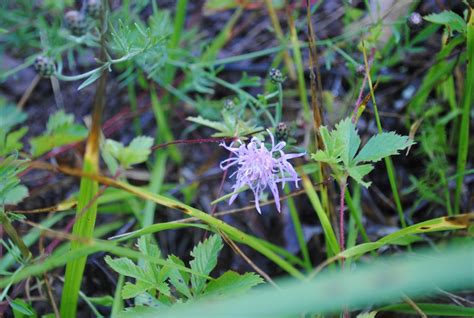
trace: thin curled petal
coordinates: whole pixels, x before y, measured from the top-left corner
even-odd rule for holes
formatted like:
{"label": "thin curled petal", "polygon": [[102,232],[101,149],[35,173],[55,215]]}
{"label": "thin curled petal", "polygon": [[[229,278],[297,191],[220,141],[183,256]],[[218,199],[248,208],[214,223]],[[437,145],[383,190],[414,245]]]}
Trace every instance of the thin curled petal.
{"label": "thin curled petal", "polygon": [[[263,193],[268,187],[272,193],[275,200],[275,204],[278,211],[281,212],[280,197],[277,184],[281,183],[283,189],[285,182],[294,181],[297,187],[299,179],[295,170],[288,160],[306,155],[304,154],[285,154],[282,149],[286,146],[286,142],[278,142],[275,146],[275,140],[273,135],[268,131],[271,141],[271,148],[268,150],[264,143],[254,136],[249,143],[245,144],[239,140],[239,147],[232,147],[234,141],[228,146],[224,143],[220,144],[237,157],[221,161],[220,166],[222,170],[226,170],[232,166],[237,166],[237,170],[228,177],[231,179],[235,177],[235,184],[231,187],[235,191],[246,185],[250,188],[254,195],[255,199],[255,206],[258,212],[261,213],[259,201]],[[235,193],[230,197],[229,204],[233,203],[239,193]]]}

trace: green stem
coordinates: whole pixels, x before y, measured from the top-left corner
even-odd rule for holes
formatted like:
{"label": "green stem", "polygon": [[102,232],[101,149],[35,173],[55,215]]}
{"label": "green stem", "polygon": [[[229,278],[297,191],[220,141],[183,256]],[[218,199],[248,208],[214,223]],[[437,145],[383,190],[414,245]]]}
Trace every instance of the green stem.
{"label": "green stem", "polygon": [[[395,175],[393,163],[390,157],[384,158],[390,185],[396,206],[399,215],[400,223],[404,229],[407,225],[403,211],[403,209],[399,195]],[[371,97],[374,109],[374,113],[379,133],[382,133],[382,127],[375,98],[374,90],[372,81],[371,76],[369,70],[369,65],[365,48],[363,44],[363,51],[365,67],[367,71],[367,77],[369,85]]]}
{"label": "green stem", "polygon": [[25,261],[31,258],[32,255],[27,246],[23,240],[18,234],[14,227],[12,225],[8,217],[3,210],[4,209],[0,209],[0,224],[2,224],[5,231],[10,238],[13,242],[19,249]]}
{"label": "green stem", "polygon": [[[305,268],[308,272],[312,270],[312,265],[307,245],[305,240],[303,231],[300,219],[294,201],[293,197],[288,197],[287,202],[295,231],[297,239],[303,258]],[[288,194],[290,193],[289,189],[285,186],[285,193]]]}
{"label": "green stem", "polygon": [[473,95],[472,91],[474,86],[474,11],[471,7],[470,12],[470,18],[467,27],[467,66],[466,77],[464,89],[463,103],[461,124],[459,136],[459,140],[457,164],[457,172],[458,176],[456,180],[456,187],[454,205],[454,214],[460,214],[460,205],[463,182],[466,163],[468,157],[469,139],[470,111],[474,102],[473,99]]}
{"label": "green stem", "polygon": [[278,102],[276,110],[276,116],[275,120],[277,124],[281,122],[282,118],[283,100],[283,90],[282,83],[278,83]]}

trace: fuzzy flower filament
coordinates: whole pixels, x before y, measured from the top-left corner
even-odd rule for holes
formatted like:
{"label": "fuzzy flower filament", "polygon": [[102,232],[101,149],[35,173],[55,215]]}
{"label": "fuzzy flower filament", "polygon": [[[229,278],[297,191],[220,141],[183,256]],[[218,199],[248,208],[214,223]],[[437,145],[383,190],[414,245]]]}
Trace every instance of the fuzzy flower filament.
{"label": "fuzzy flower filament", "polygon": [[[219,144],[232,153],[232,157],[221,162],[221,169],[226,170],[235,165],[237,169],[229,178],[235,177],[235,183],[232,187],[234,192],[240,190],[243,186],[248,186],[254,194],[255,200],[255,205],[258,212],[261,213],[259,201],[266,188],[270,188],[274,198],[277,209],[280,213],[280,198],[277,184],[280,182],[283,190],[286,181],[295,182],[295,186],[298,187],[299,178],[294,168],[288,160],[306,155],[305,153],[295,154],[284,154],[283,149],[287,144],[282,141],[276,144],[273,136],[268,130],[271,140],[271,149],[267,149],[265,145],[258,139],[254,137],[247,145],[238,140],[239,146],[234,148],[232,143],[228,146],[224,143]],[[229,205],[233,203],[239,193],[237,192],[230,197]]]}

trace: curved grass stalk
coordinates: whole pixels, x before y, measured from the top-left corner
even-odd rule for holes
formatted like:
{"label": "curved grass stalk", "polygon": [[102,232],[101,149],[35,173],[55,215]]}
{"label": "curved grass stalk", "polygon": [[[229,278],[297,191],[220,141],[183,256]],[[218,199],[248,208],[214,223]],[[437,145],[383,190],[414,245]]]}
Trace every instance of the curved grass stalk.
{"label": "curved grass stalk", "polygon": [[[95,174],[87,173],[66,167],[57,167],[56,170],[66,174],[90,179],[109,186],[121,189],[143,199],[152,201],[157,204],[181,211],[189,216],[197,218],[215,228],[236,239],[254,249],[282,268],[292,276],[299,279],[304,279],[304,275],[288,262],[280,257],[265,244],[251,236],[216,218],[202,211],[175,200],[158,194],[152,193],[139,187],[133,186],[123,182]],[[42,166],[46,168],[47,164]],[[51,169],[50,165],[48,168]]]}

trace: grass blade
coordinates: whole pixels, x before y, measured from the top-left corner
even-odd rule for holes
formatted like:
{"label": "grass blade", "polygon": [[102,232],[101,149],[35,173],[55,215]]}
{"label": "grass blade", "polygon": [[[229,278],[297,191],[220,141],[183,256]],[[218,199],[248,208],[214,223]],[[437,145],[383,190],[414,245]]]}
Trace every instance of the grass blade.
{"label": "grass blade", "polygon": [[457,165],[457,172],[458,176],[456,180],[456,187],[454,204],[454,213],[456,214],[460,213],[460,205],[462,185],[466,163],[468,157],[469,139],[470,111],[472,108],[474,102],[472,90],[474,86],[474,11],[471,9],[469,22],[467,28],[467,69],[464,90],[461,125],[460,129]]}

